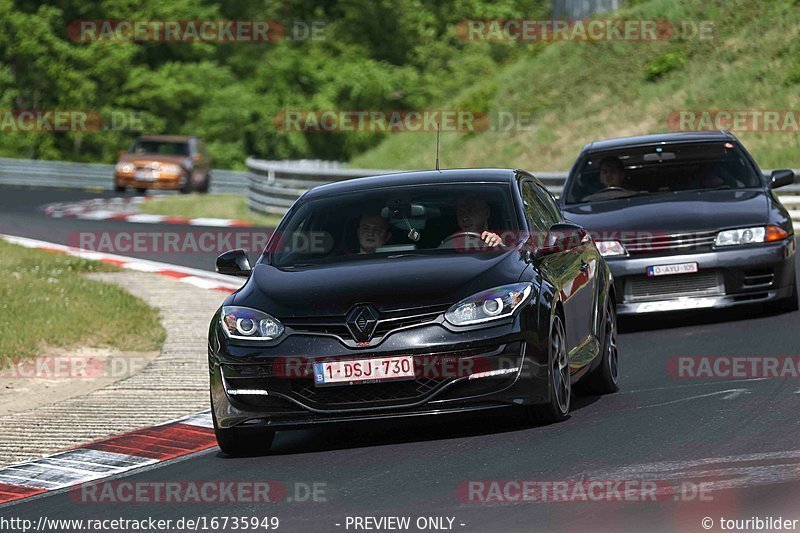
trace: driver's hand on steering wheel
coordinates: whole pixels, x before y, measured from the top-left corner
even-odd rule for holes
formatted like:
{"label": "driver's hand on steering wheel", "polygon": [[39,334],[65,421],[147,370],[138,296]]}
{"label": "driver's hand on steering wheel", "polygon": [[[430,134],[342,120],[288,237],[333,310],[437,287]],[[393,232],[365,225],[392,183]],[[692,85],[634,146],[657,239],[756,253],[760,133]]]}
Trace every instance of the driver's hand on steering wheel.
{"label": "driver's hand on steering wheel", "polygon": [[503,244],[502,238],[498,235],[494,233],[487,231],[483,231],[481,234],[481,240],[491,247],[495,247]]}

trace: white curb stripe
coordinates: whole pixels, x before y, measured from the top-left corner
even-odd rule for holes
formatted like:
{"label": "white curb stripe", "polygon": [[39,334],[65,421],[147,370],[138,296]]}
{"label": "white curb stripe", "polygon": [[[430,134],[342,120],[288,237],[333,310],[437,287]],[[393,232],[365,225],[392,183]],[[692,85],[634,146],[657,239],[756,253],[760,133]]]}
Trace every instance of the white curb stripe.
{"label": "white curb stripe", "polygon": [[100,252],[91,251],[39,240],[9,235],[0,234],[0,239],[13,244],[17,244],[27,248],[46,249],[62,252],[72,256],[87,259],[111,262],[125,269],[162,274],[169,273],[185,274],[184,278],[176,278],[182,281],[191,278],[188,282],[201,288],[219,290],[228,290],[232,291],[240,288],[243,282],[234,277],[187,267],[165,263]]}
{"label": "white curb stripe", "polygon": [[137,214],[133,215],[130,215],[124,218],[125,221],[137,223],[159,223],[166,219],[166,217],[162,215],[146,214]]}
{"label": "white curb stripe", "polygon": [[[0,483],[13,486],[49,491],[56,490],[98,480],[146,466],[161,462],[165,460],[84,447],[73,449],[10,465],[0,469]],[[214,428],[210,410],[206,410],[156,425],[149,429],[175,424],[187,425],[208,429]],[[3,500],[0,505],[12,503],[18,499],[28,497],[24,495],[19,497]],[[111,438],[123,438],[147,430],[139,430]],[[158,434],[147,433],[149,439],[159,439]],[[85,444],[89,446],[101,444],[106,441]]]}
{"label": "white curb stripe", "polygon": [[60,202],[47,205],[44,210],[45,214],[52,218],[74,218],[92,220],[104,220],[111,219],[133,223],[159,223],[217,227],[252,227],[256,224],[238,220],[206,217],[190,218],[184,217],[142,213],[138,213],[139,206],[146,198],[136,197],[130,198],[93,199],[75,202]]}
{"label": "white curb stripe", "polygon": [[183,424],[191,425],[201,427],[209,428],[213,428],[213,423],[212,416],[210,410],[196,413],[184,418],[178,419],[174,421]]}
{"label": "white curb stripe", "polygon": [[204,226],[227,227],[234,225],[237,221],[229,219],[205,218],[196,218],[187,220],[189,225]]}

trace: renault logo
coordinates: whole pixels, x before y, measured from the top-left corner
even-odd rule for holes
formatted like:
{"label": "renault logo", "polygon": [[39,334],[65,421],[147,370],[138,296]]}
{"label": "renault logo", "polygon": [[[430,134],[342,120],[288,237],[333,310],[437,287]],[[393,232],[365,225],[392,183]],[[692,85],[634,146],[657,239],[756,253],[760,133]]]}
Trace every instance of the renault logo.
{"label": "renault logo", "polygon": [[358,306],[351,311],[347,317],[346,324],[351,335],[357,341],[369,341],[374,333],[377,324],[378,316],[375,310],[369,306]]}

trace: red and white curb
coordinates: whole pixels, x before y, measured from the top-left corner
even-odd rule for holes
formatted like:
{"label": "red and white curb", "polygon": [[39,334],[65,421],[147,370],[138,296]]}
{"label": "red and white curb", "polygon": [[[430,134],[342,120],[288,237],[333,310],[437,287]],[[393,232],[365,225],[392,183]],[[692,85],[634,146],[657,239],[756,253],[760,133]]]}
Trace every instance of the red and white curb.
{"label": "red and white curb", "polygon": [[114,220],[135,223],[168,224],[214,227],[254,227],[253,223],[232,219],[210,218],[193,218],[139,213],[139,206],[145,201],[149,200],[149,197],[119,197],[117,198],[103,198],[72,202],[66,202],[50,204],[45,207],[44,211],[47,216],[54,218],[71,218],[91,220]]}
{"label": "red and white curb", "polygon": [[208,449],[217,446],[210,411],[204,411],[155,426],[108,438],[50,455],[0,468],[0,505],[6,503],[108,477]]}
{"label": "red and white curb", "polygon": [[21,237],[0,234],[0,239],[10,243],[25,247],[68,254],[72,256],[90,260],[94,260],[118,266],[125,269],[153,273],[169,277],[201,288],[229,293],[233,292],[241,287],[242,282],[233,277],[192,268],[107,253],[92,251],[74,247]]}

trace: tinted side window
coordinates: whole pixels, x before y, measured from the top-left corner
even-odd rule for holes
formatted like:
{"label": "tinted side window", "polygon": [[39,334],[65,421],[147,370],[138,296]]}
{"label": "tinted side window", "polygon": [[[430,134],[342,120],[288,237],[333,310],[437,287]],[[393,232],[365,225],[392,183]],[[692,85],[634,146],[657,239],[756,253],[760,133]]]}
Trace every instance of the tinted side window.
{"label": "tinted side window", "polygon": [[551,193],[545,188],[536,184],[536,188],[542,196],[542,200],[546,207],[554,224],[560,222],[562,218],[561,212],[557,201]]}
{"label": "tinted side window", "polygon": [[548,194],[534,183],[529,181],[522,182],[521,192],[525,205],[526,216],[533,230],[546,231],[560,219],[557,208]]}

